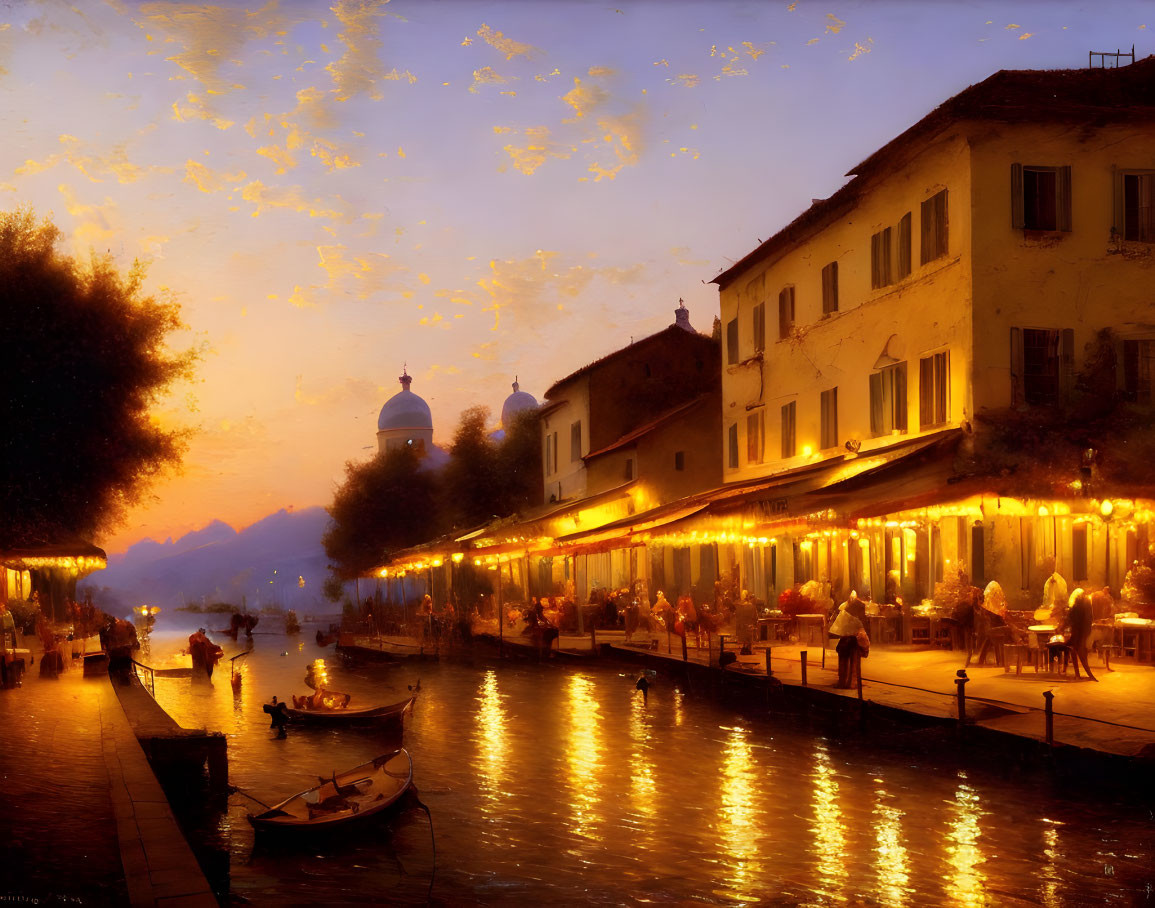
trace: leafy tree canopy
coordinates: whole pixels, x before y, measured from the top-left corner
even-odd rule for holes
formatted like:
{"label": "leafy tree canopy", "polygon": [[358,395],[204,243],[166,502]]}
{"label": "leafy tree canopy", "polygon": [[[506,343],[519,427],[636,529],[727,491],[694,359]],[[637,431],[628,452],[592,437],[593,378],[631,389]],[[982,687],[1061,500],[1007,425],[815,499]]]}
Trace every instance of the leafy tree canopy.
{"label": "leafy tree canopy", "polygon": [[334,574],[343,579],[352,579],[381,564],[390,552],[412,546],[430,538],[436,528],[435,479],[430,472],[422,469],[419,454],[409,445],[378,454],[372,461],[362,464],[347,463],[345,483],[337,490],[333,503],[328,510],[332,521],[322,540]]}
{"label": "leafy tree canopy", "polygon": [[0,335],[5,339],[5,374],[0,393],[0,477],[0,545],[26,545],[85,537],[116,524],[156,477],[179,462],[185,443],[185,432],[163,428],[152,418],[151,409],[176,381],[191,376],[196,351],[173,351],[168,346],[169,336],[181,327],[178,304],[143,294],[144,267],[137,263],[122,275],[108,256],[95,256],[85,265],[59,252],[60,231],[47,220],[37,221],[30,210],[0,213]]}
{"label": "leafy tree canopy", "polygon": [[497,450],[486,429],[489,416],[489,408],[478,406],[463,411],[449,451],[449,460],[443,469],[441,478],[442,512],[445,523],[455,528],[474,526],[485,523],[501,513],[502,507]]}

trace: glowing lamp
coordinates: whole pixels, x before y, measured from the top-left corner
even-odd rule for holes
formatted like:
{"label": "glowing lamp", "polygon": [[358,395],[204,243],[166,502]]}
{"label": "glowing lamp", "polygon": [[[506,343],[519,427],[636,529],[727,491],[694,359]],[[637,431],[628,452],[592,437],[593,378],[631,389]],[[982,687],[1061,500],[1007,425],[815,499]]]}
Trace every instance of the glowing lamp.
{"label": "glowing lamp", "polygon": [[1100,505],[1099,511],[1103,517],[1110,517],[1114,510],[1114,506],[1111,500],[1104,500]]}

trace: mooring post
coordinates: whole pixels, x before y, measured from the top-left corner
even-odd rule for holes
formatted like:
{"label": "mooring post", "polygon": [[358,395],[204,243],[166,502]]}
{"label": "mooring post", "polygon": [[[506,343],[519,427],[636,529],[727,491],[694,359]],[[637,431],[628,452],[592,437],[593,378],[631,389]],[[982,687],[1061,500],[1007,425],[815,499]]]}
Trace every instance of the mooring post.
{"label": "mooring post", "polygon": [[965,725],[966,719],[965,694],[965,685],[969,679],[964,668],[956,671],[956,676],[955,681],[957,693],[957,722],[960,729]]}
{"label": "mooring post", "polygon": [[807,664],[808,652],[804,650],[800,652],[801,662],[801,683],[804,688],[807,687]]}
{"label": "mooring post", "polygon": [[765,672],[768,677],[772,676],[771,661],[771,649],[769,645],[764,652],[765,666]]}
{"label": "mooring post", "polygon": [[854,668],[857,679],[857,695],[859,702],[863,701],[863,683],[861,673],[861,656],[860,652],[856,647],[854,654]]}
{"label": "mooring post", "polygon": [[688,661],[687,634],[685,627],[683,627],[683,632],[681,635],[681,645],[683,661]]}
{"label": "mooring post", "polygon": [[1053,715],[1053,703],[1054,695],[1052,691],[1048,690],[1043,693],[1045,701],[1045,732],[1046,742],[1048,746],[1054,746]]}

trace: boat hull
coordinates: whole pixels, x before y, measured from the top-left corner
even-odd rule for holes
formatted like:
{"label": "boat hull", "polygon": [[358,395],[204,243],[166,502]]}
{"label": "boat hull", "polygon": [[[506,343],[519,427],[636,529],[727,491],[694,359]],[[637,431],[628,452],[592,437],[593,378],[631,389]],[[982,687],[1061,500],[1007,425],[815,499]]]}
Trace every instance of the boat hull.
{"label": "boat hull", "polygon": [[360,823],[395,809],[413,786],[412,759],[407,751],[402,748],[322,781],[319,785],[284,800],[262,813],[247,817],[257,831],[305,834]]}
{"label": "boat hull", "polygon": [[376,723],[401,722],[405,714],[413,707],[416,697],[411,697],[406,700],[390,705],[360,709],[338,709],[334,710],[324,709],[306,710],[286,707],[286,711],[291,721],[298,724],[331,726],[338,725]]}

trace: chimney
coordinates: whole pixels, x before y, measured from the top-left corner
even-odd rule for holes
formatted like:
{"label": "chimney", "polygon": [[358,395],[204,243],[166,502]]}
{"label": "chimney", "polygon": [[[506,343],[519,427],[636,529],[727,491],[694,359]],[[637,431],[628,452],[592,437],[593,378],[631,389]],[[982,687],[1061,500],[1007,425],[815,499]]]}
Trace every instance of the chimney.
{"label": "chimney", "polygon": [[680,298],[678,307],[675,311],[675,321],[674,326],[681,328],[689,332],[695,332],[690,323],[688,309],[684,306],[684,301]]}

